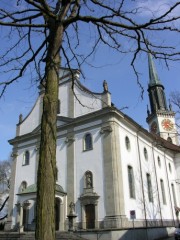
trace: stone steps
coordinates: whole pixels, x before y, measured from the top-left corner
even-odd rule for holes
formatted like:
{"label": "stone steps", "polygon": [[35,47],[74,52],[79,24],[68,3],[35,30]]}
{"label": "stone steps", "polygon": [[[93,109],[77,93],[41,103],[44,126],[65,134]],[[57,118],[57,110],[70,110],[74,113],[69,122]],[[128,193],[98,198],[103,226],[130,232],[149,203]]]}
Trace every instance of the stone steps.
{"label": "stone steps", "polygon": [[[25,240],[35,240],[35,234],[31,232],[27,233],[20,234],[16,232],[12,232],[6,233],[8,232],[3,232],[1,233],[0,234],[0,240],[18,240],[16,239]],[[57,232],[56,235],[56,240],[87,240],[81,237],[76,234],[68,232]]]}

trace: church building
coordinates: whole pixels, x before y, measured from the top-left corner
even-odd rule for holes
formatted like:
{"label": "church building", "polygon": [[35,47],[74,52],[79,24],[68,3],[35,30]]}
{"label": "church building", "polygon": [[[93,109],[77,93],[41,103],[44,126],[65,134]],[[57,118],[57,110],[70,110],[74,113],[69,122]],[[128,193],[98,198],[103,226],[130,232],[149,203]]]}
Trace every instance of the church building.
{"label": "church building", "polygon": [[[79,70],[73,70],[75,78],[74,93],[72,91],[72,73],[67,69],[61,68],[59,78],[59,108],[57,114],[57,142],[56,157],[57,165],[56,198],[56,231],[65,231],[69,230],[69,220],[72,215],[73,230],[93,231],[116,230],[136,228],[169,227],[174,227],[179,220],[180,202],[180,151],[174,113],[171,106],[167,106],[166,97],[164,87],[159,78],[151,55],[149,53],[149,82],[148,89],[150,106],[147,110],[147,122],[149,126],[149,132],[132,119],[116,108],[111,101],[111,97],[106,80],[103,84],[103,91],[99,93],[92,92],[80,83],[80,74]],[[39,155],[40,135],[40,126],[42,111],[43,89],[40,89],[39,95],[31,111],[24,119],[20,115],[15,137],[8,142],[12,145],[12,153],[13,161],[9,205],[8,220],[5,229],[23,231],[35,229],[36,210],[37,172]],[[113,239],[118,239],[115,235]]]}

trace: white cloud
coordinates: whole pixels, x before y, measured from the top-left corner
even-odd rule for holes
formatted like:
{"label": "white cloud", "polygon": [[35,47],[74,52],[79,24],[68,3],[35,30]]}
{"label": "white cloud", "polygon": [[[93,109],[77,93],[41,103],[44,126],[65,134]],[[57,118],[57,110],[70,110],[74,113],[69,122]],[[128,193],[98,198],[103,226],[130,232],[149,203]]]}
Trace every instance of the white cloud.
{"label": "white cloud", "polygon": [[[161,15],[167,11],[168,11],[168,9],[176,3],[179,1],[165,0],[145,0],[143,1],[139,1],[136,3],[136,7],[139,8],[140,12],[141,12],[141,16],[152,17],[156,17]],[[180,6],[178,6],[171,12],[169,16],[179,16],[180,8]]]}

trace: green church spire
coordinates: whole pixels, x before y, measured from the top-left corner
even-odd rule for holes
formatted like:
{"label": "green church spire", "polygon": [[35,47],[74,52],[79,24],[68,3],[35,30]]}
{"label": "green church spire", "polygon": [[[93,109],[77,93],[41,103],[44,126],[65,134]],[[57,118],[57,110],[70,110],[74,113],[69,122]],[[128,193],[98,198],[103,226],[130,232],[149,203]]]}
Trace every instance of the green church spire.
{"label": "green church spire", "polygon": [[148,53],[148,57],[149,71],[149,86],[160,85],[162,85],[158,77],[157,71],[156,70],[155,65],[152,58],[152,54],[150,53]]}

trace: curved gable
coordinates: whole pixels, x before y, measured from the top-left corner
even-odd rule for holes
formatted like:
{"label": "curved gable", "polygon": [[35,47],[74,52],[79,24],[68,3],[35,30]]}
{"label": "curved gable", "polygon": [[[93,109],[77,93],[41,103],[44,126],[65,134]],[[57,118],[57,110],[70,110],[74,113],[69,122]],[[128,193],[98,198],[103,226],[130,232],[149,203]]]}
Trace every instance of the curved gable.
{"label": "curved gable", "polygon": [[18,124],[19,130],[18,135],[20,136],[31,132],[35,129],[40,125],[42,110],[42,96],[39,96],[36,102],[31,111],[22,122]]}

